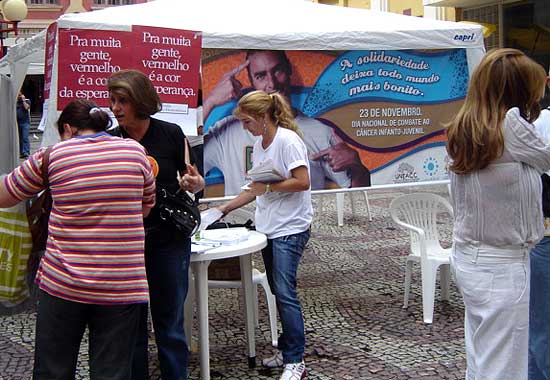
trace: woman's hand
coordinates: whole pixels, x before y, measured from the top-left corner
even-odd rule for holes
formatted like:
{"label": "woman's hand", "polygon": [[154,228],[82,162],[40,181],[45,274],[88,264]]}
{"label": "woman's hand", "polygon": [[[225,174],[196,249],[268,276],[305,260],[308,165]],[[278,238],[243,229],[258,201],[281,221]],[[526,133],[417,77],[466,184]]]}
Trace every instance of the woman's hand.
{"label": "woman's hand", "polygon": [[182,176],[180,180],[179,185],[182,190],[189,191],[193,193],[197,193],[204,188],[205,183],[203,178],[198,171],[198,170],[194,165],[186,164],[187,172]]}
{"label": "woman's hand", "polygon": [[255,196],[259,196],[264,194],[267,190],[267,185],[266,183],[258,182],[253,182],[248,185],[250,189],[246,190]]}
{"label": "woman's hand", "polygon": [[228,208],[227,203],[216,207],[216,209],[217,209],[222,213],[222,217],[224,217],[231,211]]}

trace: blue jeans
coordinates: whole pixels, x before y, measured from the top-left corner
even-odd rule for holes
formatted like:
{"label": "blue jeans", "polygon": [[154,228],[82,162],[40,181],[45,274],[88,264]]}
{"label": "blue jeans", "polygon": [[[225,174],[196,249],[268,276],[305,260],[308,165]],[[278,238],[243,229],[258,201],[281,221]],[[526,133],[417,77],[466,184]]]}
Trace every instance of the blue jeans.
{"label": "blue jeans", "polygon": [[550,316],[550,237],[545,237],[531,250],[530,257],[531,281],[529,319],[529,347],[528,380],[550,380],[550,323],[547,321]]}
{"label": "blue jeans", "polygon": [[[190,239],[173,240],[168,242],[149,237],[146,238],[145,255],[146,269],[149,288],[151,313],[159,359],[162,379],[173,380],[187,380],[188,347],[184,331],[184,304],[188,290],[188,272],[190,260]],[[143,379],[148,379],[147,346],[148,337],[147,320],[147,305],[142,307],[140,325],[134,358],[132,380]]]}
{"label": "blue jeans", "polygon": [[20,155],[29,155],[30,153],[30,145],[29,136],[30,124],[25,122],[21,123],[18,123],[19,146],[19,151]]}
{"label": "blue jeans", "polygon": [[298,266],[306,244],[310,236],[310,229],[300,233],[268,240],[268,245],[262,250],[262,254],[271,291],[275,296],[282,327],[282,333],[278,339],[278,348],[282,351],[284,364],[302,362],[305,348],[305,332],[301,305],[296,291]]}
{"label": "blue jeans", "polygon": [[81,340],[87,325],[89,330],[89,363],[91,380],[129,380],[131,376],[131,367],[139,316],[139,307],[143,304],[115,305],[103,305],[87,304],[65,300],[51,295],[40,289],[38,298],[33,379],[38,380],[59,380],[74,379]]}

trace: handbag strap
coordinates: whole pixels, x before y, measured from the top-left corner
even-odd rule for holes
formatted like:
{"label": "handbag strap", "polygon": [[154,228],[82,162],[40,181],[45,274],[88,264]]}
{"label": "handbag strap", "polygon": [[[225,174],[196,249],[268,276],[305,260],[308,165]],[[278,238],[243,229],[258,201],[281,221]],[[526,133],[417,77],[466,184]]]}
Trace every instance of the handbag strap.
{"label": "handbag strap", "polygon": [[53,147],[54,146],[49,146],[44,153],[42,160],[41,167],[41,173],[43,181],[43,183],[46,189],[49,188],[48,168],[49,164],[49,160],[51,151]]}
{"label": "handbag strap", "polygon": [[190,158],[189,149],[190,149],[188,140],[186,137],[184,140],[185,147],[184,156],[184,160],[186,164],[191,164],[190,162]]}

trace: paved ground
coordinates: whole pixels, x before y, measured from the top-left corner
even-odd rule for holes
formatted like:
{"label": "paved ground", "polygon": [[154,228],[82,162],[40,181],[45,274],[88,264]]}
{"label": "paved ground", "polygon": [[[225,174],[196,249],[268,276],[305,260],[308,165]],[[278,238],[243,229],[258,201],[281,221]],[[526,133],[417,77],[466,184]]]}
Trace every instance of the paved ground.
{"label": "paved ground", "polygon": [[[396,196],[414,189],[369,192],[373,221],[369,223],[362,198],[353,196],[356,209],[354,216],[350,210],[350,197],[346,195],[345,227],[337,227],[333,196],[315,197],[316,215],[312,228],[312,236],[302,261],[299,276],[299,289],[305,316],[307,346],[305,359],[308,367],[310,380],[347,379],[464,379],[465,358],[463,344],[463,308],[461,300],[453,285],[449,303],[436,300],[433,325],[423,325],[418,271],[415,272],[409,309],[402,309],[404,267],[408,246],[408,235],[393,225],[388,212],[389,202]],[[266,371],[258,368],[250,370],[247,366],[244,326],[238,290],[214,289],[210,292],[211,372],[213,379],[278,379],[279,371]],[[28,379],[31,375],[35,316],[32,301],[15,309],[2,309],[0,317],[0,380]],[[256,332],[258,358],[271,354],[269,325],[265,300],[260,291],[259,327]],[[82,347],[77,379],[87,379],[86,340]],[[200,379],[198,353],[192,352],[190,366],[190,380]],[[154,343],[151,335],[151,379],[160,379]],[[441,225],[443,235],[448,245],[450,238],[450,221],[446,218]],[[436,192],[445,195],[446,187],[415,188],[414,190]],[[254,261],[261,267],[261,257]]]}

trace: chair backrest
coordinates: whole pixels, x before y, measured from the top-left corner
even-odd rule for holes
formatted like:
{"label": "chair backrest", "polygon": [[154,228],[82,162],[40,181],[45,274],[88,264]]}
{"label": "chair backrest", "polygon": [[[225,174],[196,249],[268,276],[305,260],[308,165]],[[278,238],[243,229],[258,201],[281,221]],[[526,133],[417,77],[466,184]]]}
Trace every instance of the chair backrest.
{"label": "chair backrest", "polygon": [[[441,247],[439,242],[440,238],[437,226],[437,218],[439,213],[446,212],[453,216],[453,209],[449,202],[444,198],[438,195],[430,193],[413,193],[400,196],[394,199],[390,205],[390,214],[395,223],[405,228],[409,225],[422,229],[425,234],[427,248],[434,247]],[[409,228],[411,241],[411,251],[416,254],[420,254],[418,234],[414,233]]]}

